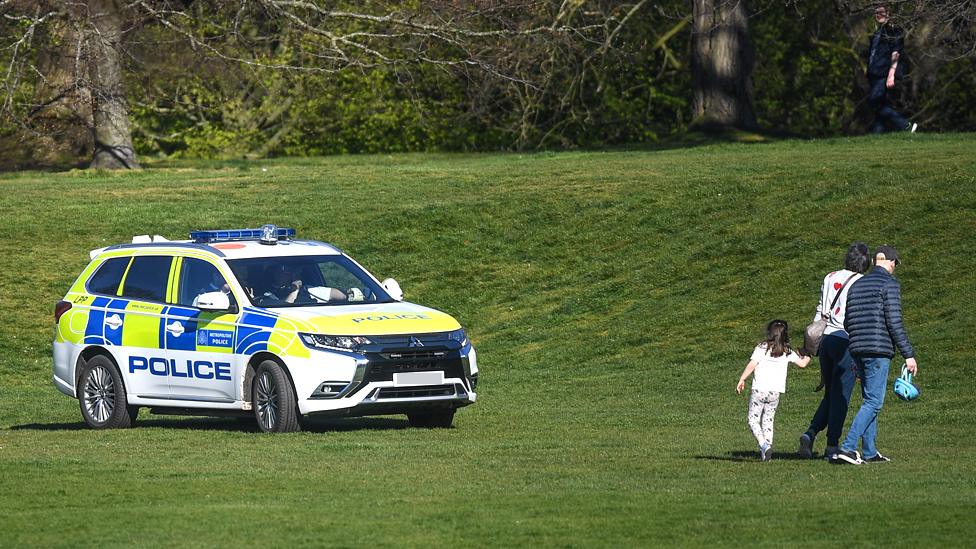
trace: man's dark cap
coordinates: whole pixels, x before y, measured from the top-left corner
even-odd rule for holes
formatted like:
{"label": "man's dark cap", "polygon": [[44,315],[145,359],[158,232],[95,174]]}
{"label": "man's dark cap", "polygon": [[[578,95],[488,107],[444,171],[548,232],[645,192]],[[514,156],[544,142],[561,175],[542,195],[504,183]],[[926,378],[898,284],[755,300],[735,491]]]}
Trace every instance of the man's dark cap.
{"label": "man's dark cap", "polygon": [[895,248],[887,245],[881,245],[876,247],[875,253],[876,257],[879,254],[883,254],[887,260],[893,260],[898,266],[901,262],[899,256]]}

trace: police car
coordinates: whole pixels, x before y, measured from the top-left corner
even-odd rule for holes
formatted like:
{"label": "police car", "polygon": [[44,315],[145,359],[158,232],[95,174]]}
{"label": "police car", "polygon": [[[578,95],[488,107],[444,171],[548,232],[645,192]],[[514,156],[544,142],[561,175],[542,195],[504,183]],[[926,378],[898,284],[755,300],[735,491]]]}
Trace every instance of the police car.
{"label": "police car", "polygon": [[300,431],[300,417],[314,414],[343,415],[406,414],[412,426],[450,427],[457,409],[475,402],[478,377],[476,353],[459,322],[443,312],[403,301],[402,290],[393,278],[381,282],[338,248],[322,242],[296,239],[294,230],[267,225],[262,228],[191,232],[191,240],[170,241],[158,236],[136,236],[132,242],[91,251],[91,261],[55,308],[53,384],[62,392],[79,400],[83,421],[93,429],[131,427],[141,406],[155,413],[193,415],[253,415],[264,432]]}

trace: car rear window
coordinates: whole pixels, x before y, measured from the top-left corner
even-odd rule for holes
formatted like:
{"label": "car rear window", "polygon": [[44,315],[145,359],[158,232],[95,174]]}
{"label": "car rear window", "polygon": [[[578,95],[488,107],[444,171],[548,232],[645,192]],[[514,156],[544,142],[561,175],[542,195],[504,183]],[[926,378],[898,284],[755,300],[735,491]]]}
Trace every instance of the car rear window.
{"label": "car rear window", "polygon": [[122,296],[128,298],[161,302],[165,302],[168,281],[172,257],[168,256],[136,256],[133,260],[125,279]]}
{"label": "car rear window", "polygon": [[88,282],[88,292],[95,293],[113,295],[117,295],[122,276],[131,258],[129,257],[120,257],[107,260],[102,264]]}

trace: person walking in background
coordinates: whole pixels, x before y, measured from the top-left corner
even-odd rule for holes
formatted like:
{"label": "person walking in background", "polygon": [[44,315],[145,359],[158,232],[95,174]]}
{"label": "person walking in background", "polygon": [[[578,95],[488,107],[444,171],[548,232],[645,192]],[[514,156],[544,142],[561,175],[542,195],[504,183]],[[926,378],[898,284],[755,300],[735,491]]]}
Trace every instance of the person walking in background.
{"label": "person walking in background", "polygon": [[877,5],[874,11],[874,17],[879,26],[871,38],[867,54],[867,75],[869,86],[868,101],[876,117],[871,127],[871,133],[882,133],[889,129],[916,132],[919,124],[909,122],[893,108],[887,97],[888,91],[895,87],[896,79],[902,76],[905,64],[898,62],[904,54],[904,32],[890,23],[890,13],[888,5]]}
{"label": "person walking in background", "polygon": [[[901,260],[893,247],[883,245],[876,248],[874,269],[851,286],[848,292],[846,314],[844,325],[850,339],[849,350],[855,363],[862,387],[863,403],[852,423],[841,447],[831,461],[838,463],[886,462],[891,461],[879,452],[876,446],[878,417],[884,402],[889,367],[896,346],[906,361],[906,367],[914,375],[918,370],[913,348],[907,336],[902,319],[900,283],[891,275]],[[863,451],[863,460],[857,449],[859,440]]]}
{"label": "person walking in background", "polygon": [[766,338],[756,346],[749,361],[742,373],[736,387],[736,392],[740,394],[744,387],[746,379],[754,372],[749,406],[748,423],[759,445],[759,453],[761,461],[769,461],[772,456],[774,418],[779,402],[780,395],[786,391],[787,364],[791,362],[804,369],[810,361],[810,357],[801,357],[791,349],[787,323],[782,320],[773,320],[767,325]]}
{"label": "person walking in background", "polygon": [[855,242],[849,246],[844,263],[844,269],[827,274],[823,281],[814,321],[824,318],[828,321],[818,352],[824,394],[806,432],[800,436],[798,453],[802,457],[811,458],[813,445],[817,434],[827,428],[825,457],[837,454],[839,441],[846,418],[855,380],[853,359],[848,350],[849,342],[847,333],[844,328],[847,294],[851,284],[860,279],[870,266],[869,249],[863,242]]}

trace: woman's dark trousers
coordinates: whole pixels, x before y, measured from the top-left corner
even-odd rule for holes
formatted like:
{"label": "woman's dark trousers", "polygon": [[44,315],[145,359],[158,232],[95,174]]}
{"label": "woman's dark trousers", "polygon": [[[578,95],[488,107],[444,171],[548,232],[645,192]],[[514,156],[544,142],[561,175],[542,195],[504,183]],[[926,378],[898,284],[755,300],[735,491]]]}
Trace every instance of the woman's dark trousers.
{"label": "woman's dark trousers", "polygon": [[826,443],[828,447],[838,447],[855,382],[854,361],[848,350],[849,342],[846,338],[830,334],[823,338],[818,354],[824,386],[824,395],[812,419],[807,433],[812,441],[821,430],[827,429],[827,439]]}

